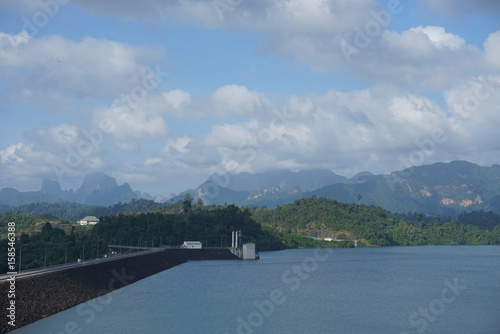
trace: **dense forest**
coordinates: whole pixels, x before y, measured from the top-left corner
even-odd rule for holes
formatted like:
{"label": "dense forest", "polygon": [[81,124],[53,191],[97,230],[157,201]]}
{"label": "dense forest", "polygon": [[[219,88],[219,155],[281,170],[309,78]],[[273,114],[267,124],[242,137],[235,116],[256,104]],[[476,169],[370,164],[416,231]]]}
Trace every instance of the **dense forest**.
{"label": "dense forest", "polygon": [[[241,209],[233,205],[214,207],[205,207],[201,205],[194,205],[188,200],[167,208],[175,212],[180,208],[182,212],[168,213],[154,212],[121,214],[101,217],[100,222],[94,226],[83,226],[73,225],[68,229],[55,228],[50,222],[38,223],[41,227],[40,233],[27,234],[21,233],[16,243],[16,253],[19,257],[19,249],[22,245],[22,270],[76,261],[78,259],[89,259],[99,257],[109,253],[107,244],[118,244],[130,246],[155,247],[162,245],[179,245],[188,240],[200,240],[204,247],[231,247],[231,231],[242,230],[243,242],[254,242],[259,251],[304,247],[330,247],[329,243],[301,236],[289,235],[263,227],[254,221],[248,209]],[[6,259],[7,239],[1,239],[2,258]],[[1,261],[0,272],[7,272],[7,261]],[[7,226],[10,216],[3,216],[0,225]],[[334,246],[339,247],[352,247],[353,243],[345,242]],[[16,220],[16,226],[22,225],[21,220]],[[37,221],[42,218],[38,216],[33,218]]]}
{"label": "dense forest", "polygon": [[[107,244],[118,244],[130,246],[155,247],[162,245],[179,245],[188,240],[199,240],[207,247],[230,247],[232,230],[242,230],[244,242],[255,242],[259,251],[274,250],[290,248],[341,247],[353,247],[356,239],[359,245],[376,246],[396,246],[442,244],[446,245],[491,244],[500,245],[500,229],[498,215],[488,212],[463,213],[458,219],[443,220],[439,217],[431,217],[418,213],[397,216],[379,207],[344,203],[324,198],[311,197],[280,206],[272,210],[267,208],[240,208],[234,205],[214,206],[204,206],[201,201],[194,203],[188,194],[183,201],[161,205],[150,201],[138,200],[105,208],[96,207],[104,215],[99,215],[94,211],[85,211],[91,214],[100,216],[100,223],[94,226],[83,226],[60,218],[54,204],[48,205],[49,213],[42,211],[40,204],[31,206],[32,214],[19,211],[4,213],[0,218],[0,248],[5,259],[7,244],[7,224],[11,221],[16,222],[16,255],[22,246],[22,270],[98,257],[108,253]],[[95,210],[76,203],[74,207],[80,218],[85,214],[82,210]],[[6,272],[6,261],[0,261],[0,272]],[[325,238],[332,238],[332,242],[324,241]]]}
{"label": "dense forest", "polygon": [[[417,222],[398,217],[379,207],[344,203],[324,198],[313,198],[297,200],[293,203],[280,206],[273,210],[269,210],[265,208],[253,210],[253,218],[264,226],[290,233],[318,237],[336,237],[340,239],[346,239],[359,240],[368,245],[379,246],[443,244],[449,245],[458,244],[500,244],[500,224],[489,230],[478,227],[476,221],[472,224],[462,224],[456,219],[441,223],[440,217],[435,217],[429,222],[423,221],[424,214],[417,214]],[[474,216],[463,215],[462,218],[468,217],[471,222]],[[493,227],[489,223],[487,227]]]}

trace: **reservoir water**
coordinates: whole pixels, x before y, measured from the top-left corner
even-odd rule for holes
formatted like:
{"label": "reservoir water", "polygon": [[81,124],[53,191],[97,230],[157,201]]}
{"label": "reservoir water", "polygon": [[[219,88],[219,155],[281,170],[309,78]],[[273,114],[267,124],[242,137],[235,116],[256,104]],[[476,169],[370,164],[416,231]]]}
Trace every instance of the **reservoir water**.
{"label": "reservoir water", "polygon": [[409,333],[500,334],[500,246],[423,246],[419,247],[401,247],[318,250],[291,250],[262,253],[259,261],[208,261],[190,262],[160,273],[73,308],[11,332],[16,334],[33,333],[59,334],[64,333],[221,333],[301,333],[371,333],[398,334]]}

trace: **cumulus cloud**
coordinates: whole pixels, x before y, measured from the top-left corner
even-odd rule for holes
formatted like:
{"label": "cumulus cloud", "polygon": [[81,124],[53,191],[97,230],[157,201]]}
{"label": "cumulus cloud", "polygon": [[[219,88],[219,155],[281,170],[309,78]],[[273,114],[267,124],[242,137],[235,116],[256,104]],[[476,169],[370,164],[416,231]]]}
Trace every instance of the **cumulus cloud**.
{"label": "cumulus cloud", "polygon": [[166,102],[174,109],[179,109],[184,107],[191,102],[191,98],[189,93],[179,89],[175,89],[177,90],[173,90],[163,93],[163,96]]}
{"label": "cumulus cloud", "polygon": [[[105,164],[97,154],[98,149],[93,153],[90,145],[78,143],[76,147],[65,146],[65,149],[55,150],[49,142],[42,143],[34,142],[20,142],[14,145],[11,145],[0,151],[0,182],[3,187],[13,187],[20,190],[39,190],[41,178],[58,179],[63,187],[67,187],[69,185],[73,187],[77,185],[85,174],[91,171],[98,171],[104,168]],[[58,143],[62,144],[66,141],[63,139]],[[44,132],[41,129],[39,133]]]}
{"label": "cumulus cloud", "polygon": [[429,26],[425,27],[421,26],[417,26],[419,27],[409,29],[410,31],[425,34],[434,44],[437,48],[441,48],[446,47],[452,50],[457,50],[465,46],[465,40],[459,36],[447,33],[443,27]]}
{"label": "cumulus cloud", "polygon": [[[422,163],[477,156],[476,162],[487,164],[493,162],[476,152],[498,152],[498,112],[500,85],[500,32],[492,32],[481,49],[466,43],[464,38],[440,26],[418,26],[402,31],[393,31],[390,24],[397,14],[387,15],[386,8],[373,0],[260,0],[227,2],[230,6],[220,7],[216,1],[174,0],[121,1],[75,0],[70,3],[90,12],[130,20],[142,20],[160,23],[173,21],[217,29],[245,30],[261,34],[260,55],[282,56],[305,64],[315,71],[328,72],[342,71],[376,82],[377,86],[362,90],[342,92],[332,89],[323,94],[291,95],[278,102],[264,93],[230,82],[201,97],[193,97],[189,91],[173,88],[163,93],[157,86],[145,90],[144,79],[149,75],[144,64],[157,64],[165,56],[162,50],[89,37],[74,41],[55,35],[36,37],[24,32],[14,34],[0,33],[0,74],[8,85],[0,97],[13,104],[30,104],[51,111],[75,111],[79,123],[35,128],[26,132],[22,141],[0,148],[0,180],[7,185],[10,178],[21,180],[26,175],[54,175],[53,162],[66,166],[65,177],[80,176],[86,172],[105,167],[105,149],[115,145],[123,151],[139,151],[144,143],[154,142],[143,159],[125,163],[120,173],[127,182],[134,178],[154,182],[160,177],[202,179],[214,172],[253,172],[279,168],[327,168],[348,174],[364,169],[379,172],[397,170],[400,164],[399,157],[408,157],[424,141],[432,140],[438,131],[445,140],[435,143],[435,149]],[[421,0],[434,9],[451,14],[498,12],[498,2],[483,0],[471,4],[464,0]],[[168,123],[172,119],[197,122],[195,135],[183,133],[177,136]],[[4,8],[23,8],[24,12],[37,9],[38,1],[9,1],[0,4]],[[445,91],[443,104],[418,92]],[[82,158],[80,162],[70,157],[74,152]],[[104,143],[94,146],[92,140]]]}
{"label": "cumulus cloud", "polygon": [[124,113],[123,110],[118,108],[108,108],[94,112],[93,128],[98,129],[102,132],[111,136],[116,144],[124,151],[136,151],[140,149],[139,140],[150,138],[162,137],[168,135],[168,127],[163,117],[155,111],[151,111],[143,106],[142,106]]}
{"label": "cumulus cloud", "polygon": [[167,114],[171,114],[180,119],[214,118],[221,119],[229,117],[247,117],[252,114],[264,115],[270,111],[273,107],[273,103],[269,100],[265,94],[258,92],[249,90],[247,87],[239,85],[225,85],[217,89],[213,92],[209,94],[196,99],[192,99],[189,93],[182,90],[174,90],[162,93],[162,99],[154,98],[150,106]]}
{"label": "cumulus cloud", "polygon": [[51,111],[62,111],[72,103],[73,99],[115,98],[134,87],[142,84],[144,77],[148,75],[144,61],[157,63],[163,55],[161,51],[133,46],[123,43],[86,37],[79,41],[72,41],[56,35],[38,38],[32,38],[25,32],[13,35],[0,32],[0,73],[4,79],[9,79],[9,98],[12,102],[24,104],[29,103],[46,108]]}
{"label": "cumulus cloud", "polygon": [[[239,122],[211,125],[209,134],[194,136],[176,136],[169,134],[162,116],[164,111],[146,112],[139,108],[123,120],[109,108],[95,114],[105,116],[115,122],[116,130],[104,135],[103,140],[112,139],[122,150],[138,149],[134,144],[145,138],[166,138],[164,147],[140,163],[133,161],[124,165],[120,172],[123,180],[142,180],[152,182],[152,175],[181,180],[187,175],[197,180],[201,180],[212,173],[237,172],[256,172],[279,168],[295,169],[314,168],[327,168],[350,175],[361,170],[385,172],[400,169],[400,158],[408,158],[412,152],[421,150],[419,143],[428,142],[438,134],[443,140],[434,143],[434,151],[421,163],[429,163],[459,156],[465,152],[486,150],[485,143],[496,143],[500,139],[494,130],[499,126],[496,113],[500,98],[496,92],[500,92],[500,76],[470,78],[445,93],[445,109],[430,98],[386,86],[379,86],[359,91],[341,92],[332,89],[325,93],[302,96],[291,95],[283,102],[274,104],[276,109],[273,113],[265,115],[259,112],[259,104],[251,104],[255,111],[248,110]],[[25,134],[32,144],[20,143],[6,147],[0,153],[1,169],[12,175],[19,166],[42,166],[42,174],[54,173],[50,165],[55,161],[65,164],[69,148],[77,152],[81,141],[89,141],[89,134],[82,129],[66,124],[53,127],[40,127]],[[67,176],[82,175],[98,166],[104,167],[101,150],[106,145],[100,145],[79,164],[67,172]],[[477,91],[482,98],[473,113],[462,119],[456,115],[456,106],[464,103],[464,97],[477,95]],[[213,99],[212,95],[193,99],[183,108],[189,108],[190,104]],[[206,105],[210,111],[214,106]],[[491,161],[480,161],[487,164]]]}
{"label": "cumulus cloud", "polygon": [[[372,0],[343,1],[339,0],[315,0],[311,1],[291,0],[247,1],[230,3],[221,9],[215,5],[217,1],[168,1],[150,0],[140,4],[128,0],[122,3],[95,1],[77,1],[73,3],[93,13],[106,14],[137,20],[181,21],[190,24],[200,24],[206,27],[221,29],[227,28],[260,32],[265,38],[261,51],[269,54],[290,57],[305,64],[314,70],[323,72],[347,70],[362,77],[393,84],[437,90],[445,88],[449,83],[463,78],[460,73],[472,73],[480,69],[485,70],[481,64],[481,52],[466,43],[462,37],[445,31],[441,26],[419,26],[400,33],[392,32],[390,24],[403,6],[393,12]],[[110,42],[98,41],[90,39],[75,44],[73,54],[89,54],[85,45],[103,52],[93,52],[89,59],[97,63],[94,68],[119,70],[121,74],[133,72],[138,54],[153,56],[151,51]],[[479,3],[480,8],[495,10],[499,6],[490,1],[484,0]],[[450,8],[455,2],[440,0],[434,7]],[[63,62],[62,69],[67,66],[69,55],[55,56]],[[115,83],[128,81],[111,73],[108,78],[117,79]],[[173,91],[169,98],[181,98],[178,92]],[[459,1],[460,6],[473,7],[477,5],[466,5],[466,1]],[[88,68],[77,63],[75,69]],[[114,57],[102,58],[102,54],[110,54]],[[82,94],[91,94],[80,88]],[[456,72],[457,67],[466,70]],[[79,48],[85,48],[83,53]]]}
{"label": "cumulus cloud", "polygon": [[[253,172],[279,168],[297,169],[318,166],[335,170],[345,167],[347,161],[360,168],[372,169],[372,162],[386,159],[385,165],[389,169],[397,169],[396,154],[404,155],[409,149],[418,148],[414,141],[431,138],[436,129],[451,131],[451,121],[447,116],[447,111],[442,109],[439,104],[426,97],[407,93],[386,87],[349,92],[342,92],[331,90],[321,95],[314,94],[309,96],[290,96],[271,117],[263,117],[257,112],[247,112],[245,121],[212,126],[209,135],[194,137],[181,137],[170,139],[160,155],[161,161],[155,159],[155,168],[162,167],[181,170],[189,167],[196,174],[231,171],[236,172],[246,171]],[[258,105],[254,103],[253,108],[258,109]]]}
{"label": "cumulus cloud", "polygon": [[500,70],[500,56],[499,58],[500,50],[500,30],[489,35],[487,39],[484,44],[484,54],[486,62],[489,65],[493,68],[498,71]]}
{"label": "cumulus cloud", "polygon": [[352,59],[351,65],[352,71],[362,76],[378,81],[410,88],[417,87],[421,89],[438,91],[447,87],[452,83],[469,76],[470,74],[484,69],[481,63],[482,54],[477,48],[466,44],[460,36],[447,33],[440,27],[416,27],[400,33],[387,31],[383,32],[380,37],[368,46],[351,55]]}
{"label": "cumulus cloud", "polygon": [[261,101],[266,99],[263,96],[255,92],[249,91],[246,87],[235,85],[227,85],[218,89],[212,94],[211,98],[214,104],[214,108],[225,114],[243,114],[247,115],[250,113],[257,111],[262,108]]}

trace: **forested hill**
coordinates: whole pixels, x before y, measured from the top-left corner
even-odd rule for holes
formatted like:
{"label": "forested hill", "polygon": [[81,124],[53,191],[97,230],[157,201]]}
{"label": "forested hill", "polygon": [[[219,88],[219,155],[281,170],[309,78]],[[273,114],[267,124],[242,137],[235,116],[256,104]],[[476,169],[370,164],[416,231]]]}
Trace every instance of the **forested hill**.
{"label": "forested hill", "polygon": [[[308,238],[281,233],[262,226],[254,221],[249,210],[230,205],[221,207],[192,206],[190,199],[168,209],[173,212],[179,205],[181,210],[174,213],[148,212],[144,213],[132,213],[101,217],[101,221],[96,226],[81,226],[77,224],[69,225],[67,231],[53,226],[61,226],[60,222],[43,222],[43,218],[30,215],[19,215],[12,220],[7,216],[0,216],[0,228],[5,229],[9,221],[15,221],[16,228],[36,223],[41,227],[39,233],[20,233],[15,244],[17,254],[19,254],[21,245],[25,245],[22,251],[22,270],[69,262],[74,262],[78,259],[90,259],[109,254],[108,244],[115,244],[148,247],[157,247],[161,245],[180,245],[187,240],[200,240],[204,247],[231,247],[231,231],[241,230],[243,234],[243,242],[255,242],[258,251],[265,251],[304,247],[312,248],[321,247],[352,247],[353,243],[347,242],[332,244]],[[0,257],[7,259],[8,239],[0,239]],[[7,272],[7,262],[0,262],[0,273]]]}
{"label": "forested hill", "polygon": [[455,220],[442,223],[438,219],[433,223],[413,222],[399,218],[379,207],[354,204],[347,204],[324,198],[313,197],[306,199],[301,199],[289,204],[282,205],[273,210],[265,208],[253,210],[253,218],[263,225],[282,231],[302,235],[318,237],[337,237],[341,239],[357,239],[369,245],[383,246],[396,245],[462,244],[500,244],[500,226],[496,226],[492,231],[483,230],[473,225],[464,225]]}
{"label": "forested hill", "polygon": [[137,200],[133,199],[125,203],[118,203],[111,206],[99,206],[84,204],[73,202],[60,202],[54,203],[40,202],[27,204],[16,206],[0,205],[0,214],[6,216],[20,214],[35,214],[42,215],[46,217],[71,221],[77,221],[86,216],[95,216],[97,217],[109,215],[115,215],[120,213],[135,212],[144,212],[152,210],[162,206],[169,206],[166,204],[157,203],[151,200],[141,199]]}

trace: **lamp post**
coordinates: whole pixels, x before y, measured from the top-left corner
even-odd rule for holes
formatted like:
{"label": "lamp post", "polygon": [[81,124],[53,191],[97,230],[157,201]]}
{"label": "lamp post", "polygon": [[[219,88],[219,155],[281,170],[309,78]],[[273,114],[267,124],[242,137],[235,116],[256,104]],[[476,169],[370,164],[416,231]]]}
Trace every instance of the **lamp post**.
{"label": "lamp post", "polygon": [[67,262],[67,248],[68,244],[74,242],[72,241],[68,241],[70,242],[66,242],[65,258],[65,265]]}
{"label": "lamp post", "polygon": [[112,238],[109,244],[108,242],[108,253],[110,248],[111,250],[111,254],[113,254],[113,252],[112,248],[109,247],[110,243],[112,245],[114,245],[113,241],[116,242],[117,240],[117,238],[113,238],[113,240]]}
{"label": "lamp post", "polygon": [[22,247],[28,244],[22,244],[20,247],[20,253],[19,268],[19,272],[23,271],[22,270]]}
{"label": "lamp post", "polygon": [[139,239],[139,247],[143,246],[142,245],[142,240],[143,236],[142,235]]}
{"label": "lamp post", "polygon": [[46,243],[45,248],[45,256],[44,267],[46,267],[46,260],[47,250],[47,246],[48,244],[52,244],[54,242],[48,242],[50,243]]}

